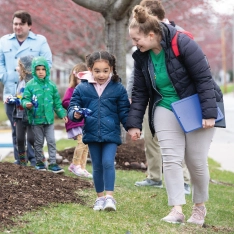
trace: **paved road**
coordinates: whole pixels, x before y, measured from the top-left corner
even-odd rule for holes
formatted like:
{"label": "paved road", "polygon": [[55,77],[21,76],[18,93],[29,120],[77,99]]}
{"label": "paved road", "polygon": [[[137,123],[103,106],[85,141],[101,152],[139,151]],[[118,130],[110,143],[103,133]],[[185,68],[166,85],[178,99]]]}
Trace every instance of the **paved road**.
{"label": "paved road", "polygon": [[221,164],[222,169],[234,172],[234,93],[230,93],[225,95],[224,96],[224,100],[226,124],[228,126],[224,129],[220,128],[216,128],[216,132],[211,145],[209,153],[209,157],[213,159]]}

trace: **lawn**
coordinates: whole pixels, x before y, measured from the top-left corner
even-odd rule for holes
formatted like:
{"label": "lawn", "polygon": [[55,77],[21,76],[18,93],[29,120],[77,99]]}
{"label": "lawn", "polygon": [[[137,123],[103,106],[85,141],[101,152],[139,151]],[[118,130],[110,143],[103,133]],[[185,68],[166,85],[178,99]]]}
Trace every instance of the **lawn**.
{"label": "lawn", "polygon": [[[115,197],[117,201],[117,212],[96,212],[92,210],[92,206],[95,199],[95,194],[94,189],[83,190],[81,194],[86,202],[86,206],[75,204],[51,204],[50,207],[44,207],[39,210],[18,217],[17,220],[23,220],[20,225],[1,233],[23,233],[44,234],[82,233],[93,234],[100,233],[124,233],[138,234],[145,233],[149,234],[162,233],[234,233],[234,225],[233,221],[234,215],[234,205],[233,201],[234,187],[234,174],[230,172],[218,170],[220,165],[209,158],[209,166],[211,175],[210,192],[210,200],[206,204],[208,212],[206,219],[206,224],[203,228],[193,225],[186,224],[184,225],[176,225],[165,223],[160,221],[161,218],[168,214],[170,208],[167,205],[167,197],[165,188],[162,189],[139,187],[134,186],[135,181],[143,179],[146,176],[141,171],[129,171],[117,170],[116,184],[115,189]],[[191,194],[187,198],[187,203],[184,207],[184,213],[187,219],[190,215],[192,205],[191,200]],[[73,176],[65,167],[65,174],[69,176]],[[91,166],[88,164],[88,170],[91,171]]]}

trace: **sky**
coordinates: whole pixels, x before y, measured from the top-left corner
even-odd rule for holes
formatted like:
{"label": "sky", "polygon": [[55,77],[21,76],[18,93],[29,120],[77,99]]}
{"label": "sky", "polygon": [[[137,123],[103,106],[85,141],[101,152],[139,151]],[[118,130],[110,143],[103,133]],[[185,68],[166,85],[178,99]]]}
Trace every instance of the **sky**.
{"label": "sky", "polygon": [[216,11],[222,14],[230,14],[228,15],[234,14],[234,0],[209,0],[210,2],[213,6]]}

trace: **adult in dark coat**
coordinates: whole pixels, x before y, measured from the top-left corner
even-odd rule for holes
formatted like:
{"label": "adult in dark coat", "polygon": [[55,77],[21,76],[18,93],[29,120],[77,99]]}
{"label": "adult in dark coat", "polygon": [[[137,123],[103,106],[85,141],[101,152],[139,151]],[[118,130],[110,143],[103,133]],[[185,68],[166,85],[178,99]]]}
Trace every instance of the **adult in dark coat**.
{"label": "adult in dark coat", "polygon": [[[173,207],[169,215],[161,220],[172,223],[183,223],[185,219],[182,209],[182,205],[186,203],[183,187],[184,183],[183,176],[182,163],[184,159],[191,175],[191,179],[194,205],[192,215],[187,222],[203,225],[206,214],[206,210],[204,202],[208,200],[209,172],[207,166],[207,157],[210,144],[214,134],[214,126],[217,115],[216,101],[222,101],[222,93],[212,78],[208,63],[201,49],[196,42],[183,33],[179,34],[178,41],[178,45],[181,57],[177,59],[172,50],[171,41],[176,32],[175,28],[164,23],[160,23],[141,6],[136,6],[133,10],[133,18],[129,27],[129,32],[133,42],[139,49],[132,55],[135,61],[134,66],[134,80],[132,96],[132,102],[127,121],[126,127],[133,140],[137,140],[140,136],[140,132],[142,128],[142,123],[145,110],[149,101],[149,123],[153,136],[156,132],[159,142],[163,159],[163,166],[165,182],[168,196],[168,204]],[[195,94],[198,94],[202,109],[202,119],[203,128],[199,129],[188,134],[184,133],[171,109],[171,103]]]}

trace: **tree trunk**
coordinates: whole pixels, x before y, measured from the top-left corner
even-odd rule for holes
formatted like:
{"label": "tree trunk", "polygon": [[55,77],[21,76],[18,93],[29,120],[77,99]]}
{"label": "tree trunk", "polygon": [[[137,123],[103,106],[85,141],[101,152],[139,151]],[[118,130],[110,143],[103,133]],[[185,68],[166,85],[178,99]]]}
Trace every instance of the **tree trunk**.
{"label": "tree trunk", "polygon": [[105,37],[107,49],[111,54],[115,55],[116,59],[116,69],[119,76],[121,77],[123,85],[126,86],[126,50],[127,36],[128,16],[125,16],[123,19],[119,20],[115,20],[108,16],[106,17],[105,18]]}
{"label": "tree trunk", "polygon": [[[142,0],[116,0],[118,1],[110,0],[99,0],[98,2],[95,0],[72,0],[76,3],[82,6],[91,10],[96,11],[101,13],[105,20],[105,41],[108,51],[113,54],[116,58],[116,70],[118,74],[122,79],[123,86],[126,86],[126,53],[127,35],[127,31],[128,23],[132,8]],[[100,31],[96,33],[101,33]]]}

